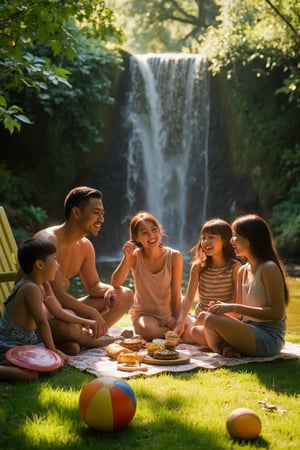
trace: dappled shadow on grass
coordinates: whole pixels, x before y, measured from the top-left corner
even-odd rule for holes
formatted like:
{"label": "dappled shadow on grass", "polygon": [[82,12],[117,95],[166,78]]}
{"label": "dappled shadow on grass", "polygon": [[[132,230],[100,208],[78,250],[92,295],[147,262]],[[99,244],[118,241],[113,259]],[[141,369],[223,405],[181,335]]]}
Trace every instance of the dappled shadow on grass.
{"label": "dappled shadow on grass", "polygon": [[[165,407],[174,412],[173,418],[160,416],[159,420],[156,420],[156,413],[161,406],[160,400],[146,391],[143,393],[145,401],[149,401],[153,407],[152,414],[145,419],[141,413],[137,413],[130,424],[124,429],[113,432],[102,432],[91,430],[85,425],[79,416],[77,405],[69,405],[63,402],[57,404],[55,398],[49,398],[46,404],[39,400],[45,386],[43,381],[30,386],[30,399],[27,411],[22,408],[22,417],[17,409],[12,413],[12,406],[8,400],[3,409],[6,418],[5,423],[5,428],[1,426],[1,448],[14,448],[47,450],[51,448],[56,450],[83,449],[97,450],[102,449],[141,449],[158,450],[187,448],[192,449],[204,448],[208,450],[223,450],[230,448],[222,435],[206,428],[194,428],[185,424],[180,411],[180,401],[170,394]],[[43,429],[47,427],[50,420],[52,428],[52,439],[47,436]],[[36,427],[40,434],[35,434]],[[56,419],[52,425],[53,415]]]}
{"label": "dappled shadow on grass", "polygon": [[[164,450],[167,448],[174,449],[195,449],[204,448],[208,450],[223,450],[229,449],[231,440],[224,429],[221,433],[217,433],[208,426],[198,426],[194,427],[190,424],[185,423],[186,419],[182,413],[182,409],[184,401],[181,396],[176,393],[168,392],[166,398],[162,399],[155,390],[151,391],[142,381],[140,386],[135,389],[137,400],[137,409],[136,414],[131,423],[123,429],[112,432],[103,432],[91,430],[85,425],[81,419],[77,420],[74,429],[77,435],[78,448],[98,449],[100,444],[102,449],[138,449],[153,450],[153,448]],[[74,379],[77,389],[81,389],[90,379],[86,379],[82,383],[82,375],[76,380]],[[164,377],[157,377],[157,382],[161,387],[165,379]],[[60,384],[59,379],[52,379],[58,387]],[[56,446],[57,450],[69,447],[61,446]],[[181,374],[184,381],[186,374]],[[72,378],[72,386],[75,387]],[[162,413],[162,408],[166,412]]]}
{"label": "dappled shadow on grass", "polygon": [[74,440],[70,439],[70,443],[61,444],[61,434],[74,434],[73,426],[77,420],[81,426],[77,404],[78,402],[76,395],[74,400],[74,390],[80,392],[81,387],[95,377],[88,374],[83,374],[75,370],[70,370],[67,366],[54,373],[40,375],[39,380],[35,382],[0,382],[0,448],[7,449],[13,449],[18,448],[23,450],[42,449],[75,449]]}
{"label": "dappled shadow on grass", "polygon": [[182,377],[190,380],[197,377],[197,372],[208,373],[215,373],[217,375],[219,370],[226,371],[229,373],[242,374],[255,374],[260,383],[270,390],[274,391],[278,394],[284,394],[294,396],[300,393],[300,359],[277,359],[277,360],[266,362],[253,363],[222,367],[214,370],[201,368],[188,372],[173,375]]}
{"label": "dappled shadow on grass", "polygon": [[[232,440],[227,433],[225,425],[226,416],[239,399],[238,389],[243,387],[239,375],[249,374],[244,384],[248,387],[253,375],[253,389],[245,394],[244,400],[256,402],[252,391],[260,384],[277,393],[295,396],[299,391],[300,360],[278,360],[272,362],[251,364],[211,370],[201,369],[178,374],[173,373],[150,377],[143,377],[128,381],[134,388],[137,398],[137,412],[131,423],[122,430],[111,432],[102,432],[90,430],[80,417],[78,409],[78,400],[81,388],[96,377],[67,365],[55,374],[44,376],[37,383],[0,383],[0,422],[1,448],[14,448],[48,450],[69,450],[130,449],[148,450],[185,449],[227,450],[240,448],[247,449],[267,449],[271,446],[263,434],[254,441],[248,442]],[[196,404],[196,414],[191,416],[190,409]],[[209,400],[215,403],[223,395],[218,407]],[[203,395],[211,390],[212,397]],[[218,394],[217,385],[223,383]]]}
{"label": "dappled shadow on grass", "polygon": [[[0,386],[1,398],[1,419],[0,424],[1,448],[20,448],[24,450],[49,450],[67,450],[71,449],[82,450],[117,449],[128,450],[136,449],[147,450],[184,449],[228,450],[234,448],[254,448],[267,449],[270,445],[261,437],[250,443],[233,441],[226,432],[225,423],[212,416],[210,411],[206,413],[208,405],[202,402],[201,389],[198,397],[191,400],[199,403],[199,415],[190,418],[189,407],[186,403],[189,392],[184,390],[185,381],[199,381],[199,371],[153,378],[157,384],[152,388],[147,385],[150,377],[143,379],[136,384],[137,410],[132,422],[124,429],[113,432],[102,432],[90,430],[80,417],[78,409],[78,400],[81,388],[96,377],[67,366],[52,376],[45,376],[35,383],[7,383]],[[168,377],[172,377],[176,381],[174,389],[168,389]],[[18,407],[18,397],[22,402],[22,407]],[[218,373],[214,370],[214,375],[217,381]],[[224,411],[218,412],[223,417]]]}
{"label": "dappled shadow on grass", "polygon": [[216,435],[213,430],[193,429],[182,424],[179,417],[174,416],[174,420],[168,419],[158,421],[160,422],[152,421],[149,423],[144,423],[136,417],[125,429],[113,432],[98,432],[87,429],[82,430],[80,434],[82,441],[86,443],[87,448],[94,448],[101,443],[101,448],[106,449],[114,448],[127,449],[159,450],[172,449],[197,449],[202,448],[208,450],[225,450],[230,448],[229,441],[225,442],[224,437]]}
{"label": "dappled shadow on grass", "polygon": [[50,376],[49,381],[53,387],[70,389],[71,386],[75,390],[80,389],[86,384],[95,378],[95,376],[91,374],[86,372],[82,372],[67,364],[55,374],[55,376]]}
{"label": "dappled shadow on grass", "polygon": [[273,390],[277,393],[293,396],[299,394],[300,390],[300,386],[299,382],[300,376],[300,362],[299,358],[294,360],[277,360],[266,363],[261,363],[249,364],[241,366],[234,366],[226,369],[236,373],[254,373],[260,382],[265,385],[268,389]]}
{"label": "dappled shadow on grass", "polygon": [[181,413],[179,404],[179,409],[176,410],[176,401],[172,395],[168,398],[165,407],[173,412],[171,419],[169,413],[167,417],[158,416],[157,412],[161,409],[161,400],[148,392],[143,392],[144,401],[149,402],[153,408],[151,417],[144,418],[140,416],[135,417],[131,423],[125,429],[114,432],[99,432],[91,430],[87,428],[81,430],[80,435],[82,439],[86,444],[88,448],[93,448],[94,444],[101,444],[101,448],[106,449],[111,448],[149,450],[182,449],[197,450],[201,449],[210,450],[228,450],[233,448],[232,444],[235,444],[234,448],[250,448],[269,449],[269,443],[261,437],[251,442],[234,440],[229,437],[225,430],[220,431],[206,425],[200,426],[194,426],[186,424],[184,418]]}

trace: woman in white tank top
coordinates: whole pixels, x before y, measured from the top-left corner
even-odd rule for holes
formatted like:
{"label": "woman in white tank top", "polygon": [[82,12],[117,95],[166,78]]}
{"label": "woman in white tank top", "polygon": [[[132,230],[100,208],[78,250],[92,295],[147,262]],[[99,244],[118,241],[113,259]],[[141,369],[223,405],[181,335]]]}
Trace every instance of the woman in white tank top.
{"label": "woman in white tank top", "polygon": [[[252,356],[270,356],[280,352],[285,342],[286,324],[286,307],[288,300],[288,291],[282,266],[274,245],[271,232],[266,222],[259,216],[252,214],[238,217],[232,224],[233,236],[231,242],[237,256],[246,258],[248,262],[239,269],[237,284],[237,297],[235,303],[212,302],[208,309],[209,313],[205,318],[204,331],[207,342],[211,350],[230,357],[237,357],[241,355]],[[226,314],[236,315],[230,317]]]}

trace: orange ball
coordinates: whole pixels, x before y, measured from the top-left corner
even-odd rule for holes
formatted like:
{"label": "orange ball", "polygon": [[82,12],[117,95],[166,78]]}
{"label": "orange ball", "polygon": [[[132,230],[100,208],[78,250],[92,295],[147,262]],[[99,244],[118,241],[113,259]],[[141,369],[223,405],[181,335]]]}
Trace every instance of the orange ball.
{"label": "orange ball", "polygon": [[261,421],[258,415],[252,410],[248,408],[242,407],[234,410],[228,415],[226,423],[227,430],[231,437],[236,439],[251,440],[256,439],[259,435],[261,431]]}

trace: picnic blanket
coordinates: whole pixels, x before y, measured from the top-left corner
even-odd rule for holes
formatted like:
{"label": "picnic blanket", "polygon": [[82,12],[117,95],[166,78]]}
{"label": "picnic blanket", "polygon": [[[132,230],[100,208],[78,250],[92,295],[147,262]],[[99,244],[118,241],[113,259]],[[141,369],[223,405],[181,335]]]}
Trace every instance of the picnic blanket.
{"label": "picnic blanket", "polygon": [[[281,352],[271,357],[252,357],[232,358],[224,357],[216,353],[208,353],[200,351],[198,346],[187,344],[180,344],[175,348],[182,353],[190,356],[190,362],[178,365],[155,365],[142,363],[143,368],[147,367],[146,371],[125,372],[118,369],[118,364],[115,360],[107,356],[105,347],[87,350],[80,353],[79,355],[70,357],[69,364],[78,369],[92,374],[97,377],[106,376],[114,376],[118,378],[127,378],[141,375],[145,376],[154,375],[164,372],[185,372],[200,368],[205,369],[216,369],[222,367],[240,365],[251,363],[268,362],[278,359],[300,359],[300,344],[287,343]],[[115,328],[110,330],[111,335],[121,330]]]}

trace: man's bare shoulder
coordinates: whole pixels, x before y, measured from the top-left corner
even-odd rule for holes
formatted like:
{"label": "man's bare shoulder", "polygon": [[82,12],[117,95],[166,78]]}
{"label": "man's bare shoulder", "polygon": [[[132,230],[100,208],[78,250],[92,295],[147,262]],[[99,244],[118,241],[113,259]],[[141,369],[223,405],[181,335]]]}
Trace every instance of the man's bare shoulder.
{"label": "man's bare shoulder", "polygon": [[77,241],[77,248],[82,252],[94,252],[94,248],[92,242],[86,237],[82,237],[81,239]]}
{"label": "man's bare shoulder", "polygon": [[44,240],[54,242],[52,243],[57,242],[58,236],[57,237],[57,232],[60,228],[59,224],[58,226],[52,226],[38,231],[34,236],[34,238]]}

